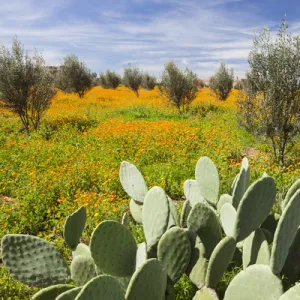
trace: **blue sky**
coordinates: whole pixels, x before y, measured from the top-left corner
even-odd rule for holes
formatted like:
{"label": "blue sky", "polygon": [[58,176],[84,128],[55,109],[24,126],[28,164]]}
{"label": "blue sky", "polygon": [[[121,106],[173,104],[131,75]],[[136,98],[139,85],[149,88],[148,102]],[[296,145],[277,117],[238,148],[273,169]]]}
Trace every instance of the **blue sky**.
{"label": "blue sky", "polygon": [[281,21],[286,13],[290,31],[296,34],[300,32],[300,0],[189,0],[37,0],[0,0],[0,39],[3,44],[10,47],[13,35],[17,35],[21,42],[30,53],[34,48],[41,52],[49,65],[57,65],[61,63],[64,56],[74,53],[94,71],[98,73],[104,71],[108,68],[121,72],[126,64],[131,63],[152,74],[159,76],[163,69],[164,63],[172,59],[182,67],[188,67],[197,72],[200,78],[207,78],[213,74],[218,66],[221,58],[234,69],[236,75],[242,78],[247,68],[247,57],[252,45],[254,31],[259,31],[265,26],[276,32]]}

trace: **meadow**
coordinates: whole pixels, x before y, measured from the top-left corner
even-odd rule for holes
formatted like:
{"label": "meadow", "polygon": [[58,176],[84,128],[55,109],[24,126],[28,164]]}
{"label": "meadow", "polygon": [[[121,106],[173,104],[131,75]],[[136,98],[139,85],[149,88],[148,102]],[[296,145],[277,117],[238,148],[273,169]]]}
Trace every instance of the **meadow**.
{"label": "meadow", "polygon": [[[29,136],[19,132],[21,125],[18,118],[8,110],[0,106],[0,240],[6,233],[25,233],[42,237],[54,243],[69,259],[71,253],[63,243],[62,230],[66,216],[82,205],[87,206],[88,218],[83,240],[88,243],[88,238],[95,226],[105,219],[120,220],[124,212],[128,211],[129,199],[119,181],[119,171],[120,163],[125,160],[135,164],[143,175],[149,187],[157,185],[162,187],[177,204],[180,210],[183,200],[183,184],[186,179],[194,178],[195,164],[201,156],[207,156],[212,159],[218,168],[221,182],[220,194],[227,193],[234,178],[239,170],[240,163],[243,157],[248,157],[251,168],[251,182],[258,178],[265,172],[274,178],[278,189],[274,211],[279,211],[279,205],[288,188],[299,178],[300,164],[297,159],[300,147],[298,142],[289,158],[291,162],[284,169],[273,162],[271,147],[267,142],[248,133],[238,126],[236,118],[236,102],[238,91],[234,89],[225,101],[217,100],[213,92],[207,88],[202,89],[186,114],[180,115],[168,101],[160,95],[158,88],[151,91],[142,90],[138,99],[130,89],[122,87],[112,90],[95,87],[81,99],[74,94],[58,93],[53,100],[50,108],[45,116],[40,129]],[[16,281],[7,274],[0,261],[0,299],[28,299],[36,291]],[[187,300],[192,299],[191,285],[183,278],[176,286],[177,300]],[[142,241],[143,237],[142,229],[131,220],[131,226],[137,241]],[[225,274],[219,288],[231,278],[231,274]]]}

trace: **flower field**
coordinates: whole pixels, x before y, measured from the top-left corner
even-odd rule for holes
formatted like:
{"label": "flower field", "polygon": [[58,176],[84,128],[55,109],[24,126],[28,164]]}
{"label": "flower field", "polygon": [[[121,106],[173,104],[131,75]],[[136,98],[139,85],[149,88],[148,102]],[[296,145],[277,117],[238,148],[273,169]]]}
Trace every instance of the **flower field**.
{"label": "flower field", "polygon": [[[62,239],[62,230],[65,217],[82,205],[87,207],[88,219],[84,237],[87,240],[95,226],[104,219],[120,220],[124,212],[128,210],[129,198],[123,190],[119,181],[119,169],[121,161],[127,160],[137,166],[144,176],[148,186],[161,186],[173,200],[177,200],[180,208],[183,197],[183,184],[186,179],[193,178],[196,163],[201,156],[209,156],[218,167],[221,183],[221,193],[227,193],[234,178],[238,171],[241,160],[244,156],[248,157],[251,168],[252,181],[261,176],[264,171],[274,177],[278,190],[275,210],[279,210],[279,204],[287,190],[300,175],[300,163],[294,160],[292,164],[283,169],[273,163],[271,149],[264,140],[259,140],[237,126],[235,101],[239,91],[233,90],[226,101],[216,100],[212,91],[207,88],[202,89],[191,106],[188,114],[179,115],[175,108],[164,98],[160,96],[158,89],[150,91],[142,90],[138,99],[131,90],[121,87],[110,91],[96,86],[81,99],[77,95],[59,92],[53,100],[40,129],[29,137],[19,132],[20,122],[11,112],[0,106],[0,240],[6,233],[25,233],[42,237],[56,244],[66,257],[71,256]],[[29,299],[34,291],[11,278],[0,264],[0,299]],[[190,286],[182,279],[179,284],[177,299],[189,299]],[[137,240],[141,240],[143,236],[140,226],[134,226],[133,231]],[[296,156],[300,149],[299,142],[290,157]]]}

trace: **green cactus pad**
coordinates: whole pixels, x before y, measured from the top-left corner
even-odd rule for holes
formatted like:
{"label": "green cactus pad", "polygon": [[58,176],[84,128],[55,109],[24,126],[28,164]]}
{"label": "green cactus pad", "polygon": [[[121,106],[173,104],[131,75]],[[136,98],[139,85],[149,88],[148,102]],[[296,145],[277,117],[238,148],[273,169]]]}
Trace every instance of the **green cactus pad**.
{"label": "green cactus pad", "polygon": [[148,191],[148,189],[144,179],[142,175],[136,167],[132,164],[128,162],[124,161],[121,163],[119,175],[120,177],[120,181],[124,189],[128,195],[136,201],[140,203],[143,203],[145,197]]}
{"label": "green cactus pad", "polygon": [[94,231],[91,238],[90,247],[93,259],[100,270],[107,274],[115,276],[123,277],[132,275],[134,271],[137,247],[134,237],[127,227],[115,221],[102,221]]}
{"label": "green cactus pad", "polygon": [[64,231],[63,233],[65,241],[68,247],[73,251],[74,251],[79,243],[81,237],[83,232],[86,220],[86,207],[82,207],[68,217],[64,225]]}
{"label": "green cactus pad", "polygon": [[300,212],[300,189],[292,197],[292,199],[288,202],[278,223],[277,228],[275,232],[272,250],[271,254],[270,265],[272,270],[275,274],[279,274],[283,267],[289,252],[289,250],[297,233],[300,222],[299,214]]}
{"label": "green cactus pad", "polygon": [[76,296],[78,295],[82,288],[80,287],[76,287],[78,288],[74,288],[65,292],[64,292],[58,296],[58,297],[54,299],[56,300],[75,300]]}
{"label": "green cactus pad", "polygon": [[291,199],[294,194],[300,189],[300,179],[298,179],[290,188],[287,193],[284,200],[282,201],[281,206],[281,210],[283,211],[286,206]]}
{"label": "green cactus pad", "polygon": [[72,251],[72,257],[74,258],[79,255],[87,256],[91,256],[91,254],[89,246],[85,244],[81,243],[79,243],[74,251]]}
{"label": "green cactus pad", "polygon": [[208,262],[206,258],[205,249],[203,244],[197,234],[191,231],[187,231],[187,234],[190,241],[191,247],[191,258],[188,266],[186,272],[190,279],[197,288],[199,289],[203,287],[205,283],[205,279]]}
{"label": "green cactus pad", "polygon": [[234,189],[236,184],[236,182],[239,176],[239,174],[237,174],[234,179],[231,185],[230,191],[230,195],[232,195]]}
{"label": "green cactus pad", "polygon": [[298,283],[283,294],[278,300],[300,300],[300,283]]}
{"label": "green cactus pad", "polygon": [[241,170],[243,170],[243,168],[246,172],[246,182],[247,188],[250,184],[250,166],[247,158],[245,157],[244,157],[241,164]]}
{"label": "green cactus pad", "polygon": [[243,269],[245,269],[249,266],[254,264],[258,264],[269,265],[270,261],[270,255],[269,246],[265,236],[261,228],[258,228],[258,229],[250,234],[244,241],[243,246]]}
{"label": "green cactus pad", "polygon": [[187,226],[187,219],[190,212],[192,208],[190,204],[190,201],[188,200],[186,200],[183,204],[180,220],[180,225],[182,228],[186,228]]}
{"label": "green cactus pad", "polygon": [[266,219],[261,225],[261,228],[265,228],[266,229],[270,232],[272,236],[272,241],[280,218],[281,216],[279,214],[275,213],[276,214],[270,214]]}
{"label": "green cactus pad", "polygon": [[163,299],[166,290],[167,282],[167,276],[161,264],[158,260],[154,259],[150,259],[145,262],[133,275],[130,282],[125,295],[125,300],[137,300],[141,299],[146,300],[158,300]]}
{"label": "green cactus pad", "polygon": [[192,207],[193,206],[198,202],[207,203],[204,198],[201,194],[201,192],[196,180],[193,180],[189,179],[184,182],[184,193],[186,200],[189,200]]}
{"label": "green cactus pad", "polygon": [[228,203],[232,205],[232,196],[228,194],[222,194],[217,204],[217,212],[220,213],[222,206],[226,203]]}
{"label": "green cactus pad", "polygon": [[197,163],[196,165],[195,176],[198,185],[200,189],[201,193],[205,200],[215,206],[217,205],[219,194],[219,185],[220,185],[218,172],[216,167],[212,161],[207,157],[201,157]]}
{"label": "green cactus pad", "polygon": [[121,220],[122,225],[126,226],[127,228],[129,225],[129,218],[127,213],[124,213],[123,217],[122,218],[122,222]]}
{"label": "green cactus pad", "polygon": [[[170,223],[173,223],[172,227],[173,226],[180,226],[180,221],[177,211],[176,207],[173,202],[171,198],[168,196],[169,207],[170,211],[169,218],[169,225],[168,228],[171,228]],[[170,221],[171,220],[172,218],[172,221]]]}
{"label": "green cactus pad", "polygon": [[224,300],[278,300],[281,295],[283,294],[283,290],[281,280],[276,276],[272,272],[269,266],[263,265],[252,265],[245,270],[236,275],[230,283],[225,293]]}
{"label": "green cactus pad", "polygon": [[245,169],[242,169],[237,178],[232,194],[232,204],[235,209],[237,209],[242,198],[244,194],[248,187],[247,177],[247,173]]}
{"label": "green cactus pad", "polygon": [[270,231],[264,228],[261,228],[261,229],[265,236],[268,243],[269,244],[271,244],[273,241],[273,237]]}
{"label": "green cactus pad", "polygon": [[51,300],[56,299],[56,297],[68,290],[74,289],[74,286],[65,284],[58,284],[60,285],[56,285],[50,286],[41,290],[37,293],[32,296],[32,300]]}
{"label": "green cactus pad", "polygon": [[251,232],[257,229],[263,222],[267,217],[274,203],[276,194],[276,186],[273,178],[269,177],[262,177],[255,182],[248,188],[243,197],[238,208],[237,212],[237,216],[234,228],[234,233],[233,237],[239,242],[243,240],[249,236]]}
{"label": "green cactus pad", "polygon": [[130,211],[132,217],[137,223],[142,224],[142,213],[143,205],[138,203],[138,202],[134,201],[136,200],[131,199],[129,204],[130,210]]}
{"label": "green cactus pad", "polygon": [[222,207],[220,213],[220,220],[224,231],[227,236],[233,236],[234,232],[234,227],[236,219],[237,213],[234,207],[229,203],[225,203]]}
{"label": "green cactus pad", "polygon": [[117,279],[111,276],[105,275],[101,275],[94,278],[87,283],[82,289],[75,299],[76,300],[98,300],[102,299],[109,300],[124,300],[124,292],[120,284]]}
{"label": "green cactus pad", "polygon": [[197,292],[194,297],[193,300],[219,300],[219,299],[215,291],[214,290],[207,287],[203,287],[198,291]]}
{"label": "green cactus pad", "polygon": [[158,244],[158,260],[161,262],[164,269],[173,283],[177,282],[185,271],[190,261],[191,253],[191,246],[187,235],[185,230],[181,228],[177,227],[173,227],[164,233],[160,240]]}
{"label": "green cactus pad", "polygon": [[224,237],[215,248],[210,258],[207,269],[206,278],[206,286],[212,288],[216,287],[230,263],[232,259],[235,252],[236,246],[236,240],[232,237]]}
{"label": "green cactus pad", "polygon": [[86,283],[97,275],[96,273],[95,264],[93,258],[88,256],[80,256],[80,255],[75,257],[72,261],[70,268],[71,272],[71,277],[74,282],[77,286],[82,286],[86,284]]}
{"label": "green cactus pad", "polygon": [[147,259],[147,247],[146,243],[140,243],[139,245],[138,243],[136,258],[135,270],[136,270],[143,264],[144,264]]}
{"label": "green cactus pad", "polygon": [[58,284],[65,283],[69,280],[70,275],[68,266],[64,258],[58,250],[50,243],[42,239],[30,235],[8,234],[3,237],[2,242],[2,257],[4,265],[10,274],[18,280],[28,285],[38,287],[45,287]]}
{"label": "green cactus pad", "polygon": [[215,247],[221,239],[222,233],[219,221],[216,215],[213,210],[206,205],[201,203],[197,203],[192,209],[188,217],[187,223],[189,230],[197,233],[201,240],[206,250],[206,255],[209,257]]}
{"label": "green cactus pad", "polygon": [[159,240],[164,233],[167,229],[169,222],[169,217],[170,211],[168,198],[165,192],[162,188],[156,186],[151,188],[147,194],[144,201],[143,210],[143,224],[144,232],[148,248],[150,249],[157,244]]}

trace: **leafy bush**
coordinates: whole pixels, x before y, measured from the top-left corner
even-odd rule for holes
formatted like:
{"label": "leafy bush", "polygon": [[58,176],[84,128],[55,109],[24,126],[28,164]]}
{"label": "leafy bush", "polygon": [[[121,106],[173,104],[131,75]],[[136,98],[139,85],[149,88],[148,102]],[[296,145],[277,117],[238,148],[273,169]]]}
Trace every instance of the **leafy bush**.
{"label": "leafy bush", "polygon": [[154,76],[152,76],[146,73],[146,74],[143,75],[142,86],[144,88],[148,90],[153,90],[155,87],[157,83],[156,77]]}
{"label": "leafy bush", "polygon": [[270,30],[264,29],[259,35],[254,37],[254,47],[249,56],[249,60],[250,70],[247,75],[247,87],[245,93],[239,99],[239,122],[250,131],[260,135],[265,136],[271,140],[273,149],[274,159],[284,164],[286,154],[291,150],[293,146],[300,129],[300,95],[299,91],[300,87],[299,77],[300,73],[300,36],[292,37],[287,31],[286,21],[284,20],[280,28],[275,42],[271,41]]}
{"label": "leafy bush", "polygon": [[231,90],[233,86],[234,77],[233,73],[233,69],[229,70],[226,66],[224,62],[222,61],[219,68],[214,76],[210,78],[209,85],[209,86],[216,94],[219,99],[224,100],[226,99]]}
{"label": "leafy bush", "polygon": [[104,73],[100,74],[100,78],[99,80],[100,84],[103,88],[110,89],[116,89],[121,83],[121,77],[116,73],[109,70],[107,70],[106,73]]}
{"label": "leafy bush", "polygon": [[175,63],[171,61],[165,65],[165,68],[159,88],[162,94],[166,96],[177,108],[180,114],[187,112],[190,104],[196,97],[198,92],[198,82],[197,75],[190,70],[186,68],[185,72],[181,71]]}
{"label": "leafy bush", "polygon": [[93,80],[93,76],[90,70],[86,67],[84,63],[78,60],[78,57],[74,55],[71,55],[64,58],[64,64],[60,68],[57,74],[56,83],[57,87],[61,89],[66,92],[74,92],[78,94],[81,99],[87,91],[92,87]]}
{"label": "leafy bush", "polygon": [[136,67],[132,67],[131,65],[127,65],[129,66],[125,68],[123,78],[123,82],[125,86],[129,88],[135,93],[138,98],[139,96],[139,90],[143,80],[143,75],[141,71]]}
{"label": "leafy bush", "polygon": [[1,97],[5,104],[18,114],[27,133],[29,133],[31,127],[35,130],[39,127],[42,118],[49,106],[52,98],[56,93],[52,86],[53,82],[52,77],[45,65],[45,62],[42,56],[37,52],[31,57],[26,53],[17,38],[14,37],[11,52],[2,45],[0,52],[0,85]]}

